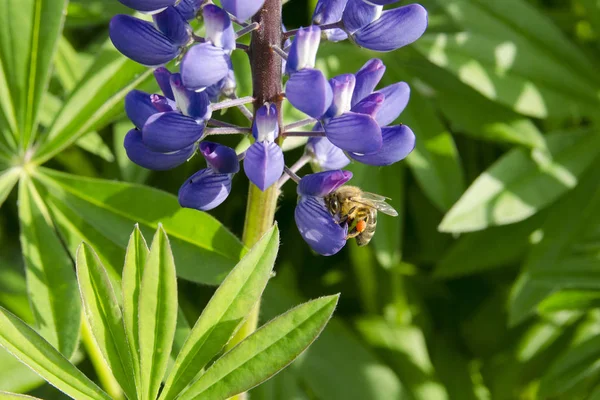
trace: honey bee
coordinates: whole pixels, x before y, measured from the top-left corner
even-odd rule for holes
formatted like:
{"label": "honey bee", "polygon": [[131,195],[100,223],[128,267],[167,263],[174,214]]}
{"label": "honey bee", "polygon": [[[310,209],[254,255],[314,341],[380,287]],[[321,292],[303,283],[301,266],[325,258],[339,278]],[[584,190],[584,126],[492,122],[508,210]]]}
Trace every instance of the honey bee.
{"label": "honey bee", "polygon": [[329,212],[334,216],[339,217],[339,224],[348,223],[348,232],[347,239],[352,238],[356,238],[358,246],[368,245],[375,233],[377,222],[377,213],[378,211],[391,216],[398,216],[397,211],[385,202],[386,197],[363,191],[359,188],[354,186],[342,186],[326,196],[324,200]]}

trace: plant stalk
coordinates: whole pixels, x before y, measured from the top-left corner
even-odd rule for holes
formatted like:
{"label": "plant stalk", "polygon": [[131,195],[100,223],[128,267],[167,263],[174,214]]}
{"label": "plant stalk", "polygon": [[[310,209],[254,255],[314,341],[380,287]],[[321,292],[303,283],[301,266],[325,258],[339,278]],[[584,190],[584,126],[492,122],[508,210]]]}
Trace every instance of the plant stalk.
{"label": "plant stalk", "polygon": [[[253,22],[257,23],[259,28],[253,31],[251,43],[248,53],[252,71],[254,106],[255,111],[265,103],[274,103],[277,108],[279,119],[279,126],[283,127],[281,111],[282,94],[282,72],[281,57],[272,50],[272,46],[278,46],[282,41],[282,0],[266,0],[262,8],[253,18]],[[250,248],[273,226],[278,194],[277,184],[272,186],[264,192],[250,182],[243,236],[243,242],[246,247]],[[258,323],[260,308],[260,301],[259,301],[242,327],[228,345],[228,349],[233,347],[256,330]],[[240,394],[230,399],[241,400],[246,398],[246,394]],[[280,136],[280,141],[284,139]]]}

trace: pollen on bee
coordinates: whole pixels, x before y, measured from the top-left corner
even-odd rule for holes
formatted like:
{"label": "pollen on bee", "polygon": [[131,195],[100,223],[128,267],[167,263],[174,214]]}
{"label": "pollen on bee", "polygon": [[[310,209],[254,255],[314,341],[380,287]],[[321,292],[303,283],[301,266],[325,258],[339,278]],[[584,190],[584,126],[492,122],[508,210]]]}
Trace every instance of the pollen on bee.
{"label": "pollen on bee", "polygon": [[365,230],[367,225],[365,221],[363,220],[359,220],[356,226],[356,231],[360,233],[361,233]]}

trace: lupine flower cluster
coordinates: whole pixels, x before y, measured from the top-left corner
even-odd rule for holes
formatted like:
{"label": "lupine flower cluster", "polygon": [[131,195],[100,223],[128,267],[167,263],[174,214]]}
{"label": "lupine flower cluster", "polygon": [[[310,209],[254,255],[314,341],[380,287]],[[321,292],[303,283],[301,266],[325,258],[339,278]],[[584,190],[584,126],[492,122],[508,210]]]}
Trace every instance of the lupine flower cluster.
{"label": "lupine flower cluster", "polygon": [[[181,165],[200,152],[208,165],[185,181],[178,194],[181,206],[202,210],[210,210],[224,202],[231,191],[232,178],[240,169],[241,160],[248,179],[263,191],[274,185],[283,185],[288,175],[298,182],[299,201],[296,211],[296,221],[301,235],[316,252],[325,255],[335,254],[345,245],[348,228],[327,210],[323,198],[348,181],[353,174],[340,170],[352,161],[378,166],[389,165],[405,158],[415,147],[415,135],[406,125],[392,125],[409,102],[410,88],[404,81],[377,90],[386,68],[380,59],[371,59],[359,71],[328,78],[315,65],[321,39],[337,42],[347,39],[364,48],[382,52],[394,50],[413,42],[423,34],[427,26],[427,11],[417,3],[383,10],[396,0],[318,0],[311,26],[284,33],[281,45],[272,47],[284,60],[284,74],[288,76],[284,98],[309,118],[283,127],[275,103],[260,104],[253,114],[244,104],[253,102],[254,98],[237,98],[234,68],[230,57],[233,50],[246,51],[248,47],[236,42],[239,37],[261,27],[249,21],[263,6],[264,0],[221,0],[222,9],[208,0],[119,0],[126,6],[149,15],[152,21],[127,15],[116,15],[110,23],[110,37],[115,47],[130,59],[154,69],[154,76],[163,94],[151,94],[136,90],[130,91],[125,100],[125,111],[135,127],[126,134],[124,146],[130,159],[140,166],[154,170],[167,170]],[[317,171],[300,179],[294,173],[306,163],[298,162],[287,169],[280,144],[288,136],[308,136],[304,159]],[[219,134],[249,134],[255,141],[244,153],[236,154],[235,150],[204,138]],[[251,122],[250,128],[241,127],[213,119],[213,111],[238,106]],[[204,22],[203,36],[198,36],[190,24],[196,18]],[[309,124],[313,126],[311,131],[294,130]]]}

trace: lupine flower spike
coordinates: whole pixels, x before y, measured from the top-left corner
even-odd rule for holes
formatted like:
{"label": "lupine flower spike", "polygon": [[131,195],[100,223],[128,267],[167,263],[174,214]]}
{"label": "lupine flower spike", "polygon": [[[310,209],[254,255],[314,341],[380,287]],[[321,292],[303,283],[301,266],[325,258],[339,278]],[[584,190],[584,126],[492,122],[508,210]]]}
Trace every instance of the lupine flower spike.
{"label": "lupine flower spike", "polygon": [[[125,111],[134,126],[125,137],[124,147],[130,159],[140,166],[154,170],[167,170],[183,164],[199,152],[207,165],[185,181],[178,192],[181,206],[204,211],[213,209],[225,201],[231,190],[233,176],[239,171],[242,159],[247,178],[261,190],[283,185],[289,177],[298,183],[298,200],[295,217],[300,234],[314,251],[323,255],[332,255],[340,251],[351,236],[366,244],[374,233],[374,221],[365,214],[347,214],[355,209],[337,209],[332,199],[340,193],[363,193],[357,188],[345,186],[353,174],[342,169],[352,161],[377,166],[389,165],[405,158],[415,147],[415,135],[409,127],[400,123],[395,124],[410,99],[410,87],[405,81],[378,88],[386,68],[383,62],[376,58],[369,61],[360,69],[329,78],[315,66],[321,39],[339,41],[347,39],[360,46],[377,51],[390,51],[415,42],[427,28],[427,11],[417,4],[383,9],[397,0],[318,0],[313,16],[313,25],[289,31],[282,27],[281,47],[272,44],[272,50],[283,58],[283,73],[289,77],[281,97],[259,105],[253,114],[244,105],[255,102],[254,97],[237,98],[235,75],[231,55],[236,49],[247,50],[248,46],[236,43],[238,37],[260,28],[258,23],[250,21],[266,0],[221,0],[222,8],[204,0],[120,0],[124,5],[149,15],[144,19],[123,15],[114,16],[110,24],[110,36],[115,48],[136,62],[155,68],[154,75],[162,93],[154,94],[133,90],[125,98]],[[284,154],[280,146],[287,136],[305,136],[309,138],[303,156],[289,168],[285,166]],[[253,135],[253,143],[245,152],[238,154],[230,148],[211,140],[217,134]],[[250,127],[239,126],[213,119],[213,111],[238,106],[252,123]],[[285,126],[280,126],[279,102],[283,98],[310,118]],[[380,202],[381,195],[365,194],[373,207],[394,214]],[[198,36],[188,22],[199,17],[204,21],[204,36]],[[295,174],[307,163],[316,171],[301,178]],[[312,130],[303,131],[294,130],[312,123]]]}

